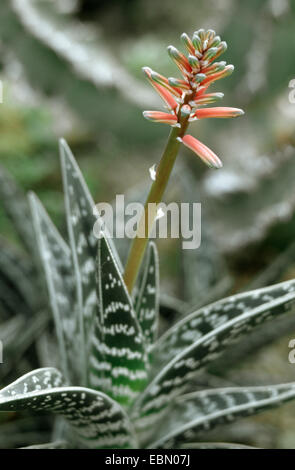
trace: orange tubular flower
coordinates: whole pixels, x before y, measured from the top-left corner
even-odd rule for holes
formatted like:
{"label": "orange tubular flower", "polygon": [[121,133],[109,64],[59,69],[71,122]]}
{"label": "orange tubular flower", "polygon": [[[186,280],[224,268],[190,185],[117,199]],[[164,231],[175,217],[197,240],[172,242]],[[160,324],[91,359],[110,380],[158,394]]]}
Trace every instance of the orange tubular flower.
{"label": "orange tubular flower", "polygon": [[145,118],[151,121],[173,125],[177,125],[177,118],[175,115],[163,112],[157,111],[144,111],[143,114]]}
{"label": "orange tubular flower", "polygon": [[168,124],[180,128],[179,139],[184,145],[192,150],[209,166],[215,168],[221,168],[222,164],[219,158],[203,144],[189,135],[184,135],[189,122],[207,118],[232,118],[245,114],[241,109],[224,107],[203,108],[223,98],[223,93],[207,93],[209,86],[215,82],[230,75],[234,69],[234,65],[226,65],[226,62],[214,62],[218,57],[227,50],[227,44],[212,30],[206,31],[202,29],[195,32],[191,39],[185,32],[180,36],[187,51],[187,56],[179,51],[173,46],[168,46],[168,53],[179,69],[182,75],[181,79],[171,77],[167,78],[153,71],[147,67],[142,68],[149,81],[164,101],[170,112],[144,111],[144,117],[151,121]]}

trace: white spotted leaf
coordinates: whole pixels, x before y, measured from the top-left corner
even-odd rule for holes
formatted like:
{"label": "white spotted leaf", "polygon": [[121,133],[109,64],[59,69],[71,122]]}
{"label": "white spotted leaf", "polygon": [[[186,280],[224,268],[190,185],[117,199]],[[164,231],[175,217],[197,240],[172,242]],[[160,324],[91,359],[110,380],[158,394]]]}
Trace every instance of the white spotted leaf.
{"label": "white spotted leaf", "polygon": [[256,414],[267,409],[276,407],[295,398],[295,382],[286,384],[254,387],[234,387],[218,389],[204,390],[181,396],[173,403],[172,408],[173,412],[168,415],[167,419],[159,429],[157,438],[149,445],[153,448],[162,447],[171,447],[178,448],[184,443],[199,437],[200,432],[208,431],[217,425],[232,422],[239,418]]}
{"label": "white spotted leaf", "polygon": [[81,363],[79,361],[79,352],[81,344],[75,299],[75,293],[73,277],[72,273],[73,269],[70,252],[69,248],[60,235],[53,224],[38,198],[34,194],[30,194],[29,198],[30,202],[38,248],[41,261],[45,274],[50,304],[54,319],[59,348],[62,370],[66,377],[70,380],[80,382]]}
{"label": "white spotted leaf", "polygon": [[147,257],[136,303],[136,314],[148,346],[153,345],[157,337],[158,331],[159,300],[159,265],[157,249],[155,244],[152,241],[149,245],[147,253]]}
{"label": "white spotted leaf", "polygon": [[[154,351],[158,364],[164,364],[173,359],[176,355],[195,342],[228,322],[257,308],[261,308],[255,318],[255,324],[262,324],[265,318],[271,318],[272,314],[270,308],[272,301],[279,300],[289,294],[293,293],[295,289],[295,280],[291,280],[267,287],[237,294],[217,301],[198,310],[188,315],[177,323],[162,336],[155,345]],[[277,316],[276,310],[273,316]],[[252,321],[250,316],[249,321]]]}
{"label": "white spotted leaf", "polygon": [[34,371],[24,376],[0,391],[0,411],[18,411],[30,409],[36,412],[49,412],[57,414],[65,418],[73,430],[76,447],[93,448],[133,448],[136,444],[131,425],[129,420],[121,406],[105,394],[82,387],[65,387],[62,375],[55,369],[47,368]]}
{"label": "white spotted leaf", "polygon": [[[98,309],[98,304],[96,286],[96,271],[95,262],[96,258],[98,241],[94,235],[93,229],[96,219],[93,213],[95,205],[81,172],[71,151],[66,142],[62,139],[60,142],[60,150],[65,200],[66,218],[75,274],[77,296],[79,308],[79,321],[83,344],[81,353],[84,364],[83,369],[86,371],[87,356],[89,348],[89,344],[90,332],[94,318],[97,317]],[[112,249],[115,257],[118,256],[114,247],[112,244]],[[85,384],[88,377],[84,377]]]}
{"label": "white spotted leaf", "polygon": [[[243,336],[257,327],[260,323],[277,317],[291,310],[295,303],[295,281],[288,281],[272,287],[274,296],[264,297],[264,303],[254,300],[261,298],[261,290],[254,291],[250,294],[253,302],[253,309],[249,307],[246,311],[235,316],[234,314],[228,320],[213,328],[194,342],[190,341],[189,345],[181,349],[155,376],[135,404],[133,412],[135,417],[149,416],[150,422],[157,422],[165,413],[171,400],[186,391],[191,380],[207,365],[221,355],[224,350]],[[194,321],[198,324],[199,316],[202,320],[202,314],[196,312],[173,327],[165,336],[163,344],[168,345],[170,340],[173,348],[174,336],[178,338],[179,327],[184,331],[183,326],[186,322],[186,331],[190,332],[190,328],[194,328]],[[161,338],[153,353],[162,352],[159,347],[162,343]],[[214,313],[214,304],[208,308],[208,312]]]}

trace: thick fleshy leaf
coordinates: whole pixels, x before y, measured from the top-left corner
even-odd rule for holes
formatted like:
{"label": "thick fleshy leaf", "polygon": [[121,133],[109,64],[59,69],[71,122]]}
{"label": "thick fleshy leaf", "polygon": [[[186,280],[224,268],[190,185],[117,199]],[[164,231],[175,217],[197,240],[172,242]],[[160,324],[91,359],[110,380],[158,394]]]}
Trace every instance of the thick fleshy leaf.
{"label": "thick fleshy leaf", "polygon": [[68,232],[75,275],[76,291],[78,306],[78,321],[81,338],[81,359],[83,375],[82,384],[86,386],[87,380],[87,371],[86,366],[87,358],[87,340],[93,319],[97,314],[97,300],[95,282],[95,259],[97,247],[97,240],[94,235],[93,230],[95,219],[93,212],[94,205],[85,182],[70,150],[65,141],[61,140],[60,145],[61,163],[63,178],[65,201],[65,206]]}
{"label": "thick fleshy leaf", "polygon": [[[94,317],[97,317],[97,306],[98,306],[95,275],[96,275],[95,263],[98,241],[94,235],[93,229],[96,219],[93,212],[95,205],[80,170],[70,149],[65,141],[61,139],[60,144],[61,162],[63,177],[67,223],[74,268],[76,281],[76,289],[79,308],[79,322],[82,340],[82,349],[81,354],[85,356],[81,359],[84,363],[83,369],[86,374],[86,358],[89,346],[90,331]],[[111,240],[110,241],[114,255],[118,261],[118,256]],[[88,379],[84,377],[84,384]]]}
{"label": "thick fleshy leaf", "polygon": [[[98,256],[98,276],[100,307],[100,316],[96,319],[95,330],[93,336],[92,354],[90,358],[90,386],[95,389],[99,388],[110,395],[121,404],[129,405],[145,386],[147,379],[147,360],[145,340],[134,311],[131,299],[128,293],[121,274],[105,237],[101,234]],[[100,361],[103,355],[104,361]]]}
{"label": "thick fleshy leaf", "polygon": [[[238,318],[244,318],[248,313],[250,323],[254,317],[257,325],[261,324],[267,318],[274,318],[284,312],[284,307],[289,310],[288,303],[288,298],[293,299],[295,288],[295,281],[291,280],[271,286],[247,292],[240,293],[215,302],[200,309],[188,315],[171,328],[159,339],[154,348],[154,356],[159,364],[165,364],[194,343],[215,330]],[[272,315],[272,309],[282,304],[282,310],[278,312],[274,310]]]}
{"label": "thick fleshy leaf", "polygon": [[138,295],[136,306],[136,314],[146,341],[147,346],[149,350],[149,345],[153,345],[157,337],[158,327],[159,303],[159,265],[157,249],[155,244],[152,241],[149,245],[141,284]]}
{"label": "thick fleshy leaf", "polygon": [[62,371],[68,379],[78,380],[81,364],[79,360],[80,355],[79,353],[81,345],[77,319],[77,309],[75,303],[75,293],[73,275],[73,269],[70,252],[69,248],[59,234],[39,200],[34,194],[30,194],[30,201],[38,248],[46,279],[50,303],[54,318],[60,353]]}
{"label": "thick fleshy leaf", "polygon": [[231,422],[241,417],[253,415],[270,408],[278,406],[285,402],[295,399],[295,382],[287,384],[266,386],[258,387],[240,387],[206,390],[193,393],[179,397],[171,407],[171,412],[167,420],[160,429],[158,436],[151,445],[152,448],[161,447],[174,447],[184,442],[187,442],[195,438],[197,433],[209,430],[219,424]]}
{"label": "thick fleshy leaf", "polygon": [[[178,396],[186,390],[191,379],[209,363],[216,359],[230,345],[247,333],[253,330],[263,322],[275,318],[292,309],[295,303],[295,281],[288,281],[272,287],[255,291],[245,294],[240,294],[221,301],[192,314],[179,323],[160,339],[153,352],[155,358],[162,358],[155,370],[160,370],[135,404],[134,412],[135,416],[155,415],[148,417],[150,421],[159,419],[172,398]],[[163,362],[167,357],[171,358],[169,363],[163,366]],[[183,332],[179,337],[179,331]],[[197,327],[201,327],[200,332]]]}
{"label": "thick fleshy leaf", "polygon": [[135,440],[132,433],[130,421],[122,408],[105,394],[81,387],[66,387],[62,376],[56,369],[48,368],[37,370],[27,374],[0,391],[0,411],[18,411],[25,410],[51,412],[61,415],[69,422],[75,433],[77,445],[89,448],[122,448],[135,446]]}

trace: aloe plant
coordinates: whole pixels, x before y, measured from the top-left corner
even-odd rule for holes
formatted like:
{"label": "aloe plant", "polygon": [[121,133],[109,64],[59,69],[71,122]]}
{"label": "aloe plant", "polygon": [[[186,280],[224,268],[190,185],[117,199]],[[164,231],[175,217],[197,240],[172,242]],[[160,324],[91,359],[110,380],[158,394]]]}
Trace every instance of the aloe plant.
{"label": "aloe plant", "polygon": [[257,387],[235,387],[195,391],[192,379],[220,356],[227,347],[265,322],[292,310],[295,300],[295,281],[287,281],[273,286],[231,296],[195,311],[178,322],[162,335],[158,337],[159,269],[157,250],[154,244],[150,242],[136,297],[130,297],[124,282],[119,258],[114,246],[105,232],[98,242],[90,229],[95,221],[92,212],[93,202],[69,147],[61,141],[61,154],[69,238],[69,245],[61,238],[36,195],[30,194],[30,202],[39,252],[46,278],[51,306],[55,322],[60,358],[60,369],[46,368],[31,371],[0,391],[0,411],[26,410],[48,412],[63,416],[68,425],[63,427],[57,441],[49,443],[47,447],[124,448],[144,447],[165,448],[184,445],[200,439],[200,433],[220,423],[232,421],[236,418],[253,414],[295,398],[295,383]]}
{"label": "aloe plant", "polygon": [[[49,301],[55,325],[59,357],[59,369],[54,367],[40,368],[27,373],[0,391],[0,412],[25,411],[53,413],[59,417],[50,443],[42,445],[38,442],[33,448],[124,448],[223,447],[236,448],[234,444],[202,442],[200,434],[219,424],[256,413],[295,398],[295,383],[253,387],[233,387],[196,390],[195,379],[215,362],[229,346],[246,337],[266,322],[293,311],[295,300],[295,280],[236,294],[197,309],[184,316],[163,334],[159,334],[159,263],[156,245],[148,240],[149,231],[143,239],[136,238],[132,245],[124,274],[121,261],[107,228],[103,228],[98,239],[94,235],[94,203],[82,175],[67,143],[61,139],[60,148],[69,244],[62,238],[35,194],[29,194],[30,217],[25,206],[20,221],[32,217],[33,227],[24,232],[29,250],[37,249],[47,287]],[[190,148],[210,166],[221,168],[221,161],[210,149],[186,132],[190,121],[209,117],[235,117],[243,113],[237,108],[199,108],[221,97],[219,93],[205,95],[208,85],[232,72],[233,68],[222,63],[212,63],[227,47],[212,30],[198,30],[191,39],[184,33],[182,39],[189,53],[188,58],[171,46],[169,52],[183,74],[184,80],[168,79],[145,68],[147,77],[169,107],[170,113],[148,111],[143,114],[151,120],[170,124],[173,128],[146,203],[161,201],[181,143]],[[8,325],[4,333],[17,331],[24,326],[23,319],[16,318],[13,325]],[[12,216],[18,225],[19,206],[12,206]]]}

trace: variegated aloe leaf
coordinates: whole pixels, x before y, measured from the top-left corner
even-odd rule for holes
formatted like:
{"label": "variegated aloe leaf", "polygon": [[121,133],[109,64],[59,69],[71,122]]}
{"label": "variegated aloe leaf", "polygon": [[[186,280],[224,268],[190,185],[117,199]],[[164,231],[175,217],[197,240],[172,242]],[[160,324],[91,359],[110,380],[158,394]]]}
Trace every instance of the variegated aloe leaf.
{"label": "variegated aloe leaf", "polygon": [[[135,416],[146,417],[149,422],[156,421],[161,417],[172,398],[178,396],[186,390],[189,383],[203,367],[218,357],[230,345],[263,322],[275,318],[292,309],[295,302],[295,281],[288,281],[269,288],[253,291],[247,294],[241,294],[214,304],[193,314],[173,327],[157,345],[155,352],[161,356],[162,351],[161,346],[166,346],[162,349],[166,354],[170,346],[174,356],[160,371],[154,378],[135,404],[134,411]],[[207,333],[205,329],[198,334],[198,329],[200,325],[208,328]],[[178,339],[182,345],[182,349],[178,345]],[[193,332],[196,336],[196,341],[193,340]],[[141,419],[140,426],[144,425]],[[248,308],[244,307],[248,302]],[[237,313],[237,309],[242,313]]]}
{"label": "variegated aloe leaf", "polygon": [[177,323],[164,334],[155,345],[154,350],[154,355],[158,363],[164,364],[171,360],[185,349],[209,333],[242,315],[249,313],[249,322],[251,318],[250,312],[259,308],[260,309],[255,317],[255,324],[261,324],[267,318],[277,317],[276,309],[273,316],[271,312],[272,301],[276,305],[275,300],[279,301],[278,305],[288,303],[284,298],[290,294],[292,300],[295,289],[295,280],[291,280],[267,287],[234,295],[213,303],[198,310],[192,313]]}
{"label": "variegated aloe leaf", "polygon": [[145,262],[144,271],[136,303],[136,314],[146,341],[148,349],[150,345],[153,345],[157,337],[158,330],[159,302],[159,263],[157,249],[155,244],[152,241],[149,245],[147,253],[147,258]]}
{"label": "variegated aloe leaf", "polygon": [[80,337],[77,322],[77,310],[75,304],[75,297],[74,284],[72,274],[73,271],[70,252],[69,248],[60,235],[51,221],[41,203],[34,194],[30,194],[30,201],[38,247],[46,278],[50,303],[54,318],[60,353],[62,370],[68,380],[73,380],[73,383],[80,383],[79,378],[79,369],[81,369],[80,356],[79,351],[81,346],[80,341]]}
{"label": "variegated aloe leaf", "polygon": [[119,269],[114,258],[105,236],[101,233],[98,255],[98,282],[100,305],[100,316],[96,319],[93,337],[92,353],[90,359],[90,376],[89,380],[91,388],[99,388],[107,393],[120,403],[127,406],[131,404],[147,383],[147,361],[145,341],[130,298]]}
{"label": "variegated aloe leaf", "polygon": [[[76,280],[76,288],[79,307],[79,321],[83,344],[81,354],[84,355],[84,363],[83,370],[86,371],[86,359],[89,345],[88,341],[90,331],[94,317],[97,317],[97,311],[98,305],[96,289],[96,282],[95,278],[96,274],[95,262],[98,242],[93,233],[93,228],[96,220],[93,212],[95,205],[87,186],[73,155],[65,140],[60,140],[60,146],[61,162],[63,177],[65,200],[66,216],[70,243]],[[113,256],[117,256],[115,248],[112,244]]]}
{"label": "variegated aloe leaf", "polygon": [[93,233],[93,228],[95,221],[93,213],[94,202],[93,202],[85,182],[70,149],[65,141],[61,139],[60,144],[61,164],[62,168],[65,202],[66,215],[69,238],[76,277],[76,285],[80,316],[80,327],[83,337],[82,354],[86,353],[86,343],[91,323],[97,308],[97,302],[95,284],[95,263],[97,248],[97,241]]}
{"label": "variegated aloe leaf", "polygon": [[70,424],[75,433],[77,445],[92,448],[122,448],[135,446],[135,441],[129,419],[119,404],[114,401],[104,394],[84,387],[65,387],[63,377],[57,369],[46,368],[34,371],[24,376],[0,391],[0,411],[9,411],[30,410],[55,413],[64,417]]}
{"label": "variegated aloe leaf", "polygon": [[230,422],[241,417],[253,415],[258,413],[264,410],[278,406],[295,398],[295,382],[285,384],[256,387],[237,387],[206,390],[196,392],[179,397],[173,404],[171,409],[171,413],[159,431],[159,435],[151,445],[152,448],[159,447],[174,447],[184,442],[188,442],[195,438],[197,433],[208,430],[219,424]]}

